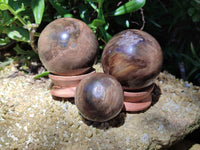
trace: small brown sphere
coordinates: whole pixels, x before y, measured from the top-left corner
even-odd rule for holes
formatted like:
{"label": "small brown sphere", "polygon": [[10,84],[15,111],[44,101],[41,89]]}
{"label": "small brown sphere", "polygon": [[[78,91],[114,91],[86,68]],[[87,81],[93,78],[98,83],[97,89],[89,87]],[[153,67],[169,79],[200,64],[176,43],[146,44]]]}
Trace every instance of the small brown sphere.
{"label": "small brown sphere", "polygon": [[104,72],[107,74],[113,75],[122,85],[125,89],[134,90],[138,90],[150,86],[161,71],[163,57],[162,59],[162,51],[160,46],[158,42],[149,34],[143,31],[134,29],[129,29],[119,33],[112,38],[107,44],[104,49],[102,57],[102,63]]}
{"label": "small brown sphere", "polygon": [[121,110],[123,106],[123,101],[124,99],[123,92],[122,88],[120,84],[113,76],[104,74],[102,73],[96,73],[82,80],[79,84],[76,90],[75,101],[75,103],[79,111],[83,117],[89,120],[98,122],[102,122],[107,121],[113,118],[118,115]]}
{"label": "small brown sphere", "polygon": [[48,71],[55,74],[60,75],[77,75],[82,74],[86,72],[90,69],[94,62],[96,57],[98,46],[97,38],[90,28],[83,22],[77,19],[71,18],[60,18],[48,24],[42,32],[39,38],[38,43],[38,50],[39,56],[41,61]]}

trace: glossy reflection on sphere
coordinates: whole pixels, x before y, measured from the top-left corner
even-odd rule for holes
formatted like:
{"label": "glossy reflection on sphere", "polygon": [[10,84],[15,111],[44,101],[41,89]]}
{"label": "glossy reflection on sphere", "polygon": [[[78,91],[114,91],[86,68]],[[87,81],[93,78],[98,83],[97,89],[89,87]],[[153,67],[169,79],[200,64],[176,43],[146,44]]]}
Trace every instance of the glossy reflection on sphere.
{"label": "glossy reflection on sphere", "polygon": [[72,18],[61,18],[52,22],[48,25],[44,29],[41,34],[38,41],[38,51],[40,59],[47,70],[54,74],[61,75],[77,75],[82,74],[86,72],[90,69],[93,64],[95,60],[98,47],[98,43],[95,35],[89,27],[83,22],[79,20]]}
{"label": "glossy reflection on sphere", "polygon": [[121,110],[123,106],[123,99],[124,101],[123,91],[121,86],[119,82],[113,77],[112,76],[101,73],[96,73],[82,80],[79,84],[76,90],[75,101],[75,103],[79,111],[83,117],[89,120],[99,122],[103,122],[111,119],[118,115]]}
{"label": "glossy reflection on sphere", "polygon": [[157,76],[160,72],[162,65],[162,51],[160,46],[158,42],[149,34],[143,31],[134,29],[129,29],[119,33],[112,38],[107,44],[104,49],[102,57],[102,62],[104,73],[112,75],[122,84],[122,86],[126,89],[134,90],[138,90],[146,87],[152,84]]}

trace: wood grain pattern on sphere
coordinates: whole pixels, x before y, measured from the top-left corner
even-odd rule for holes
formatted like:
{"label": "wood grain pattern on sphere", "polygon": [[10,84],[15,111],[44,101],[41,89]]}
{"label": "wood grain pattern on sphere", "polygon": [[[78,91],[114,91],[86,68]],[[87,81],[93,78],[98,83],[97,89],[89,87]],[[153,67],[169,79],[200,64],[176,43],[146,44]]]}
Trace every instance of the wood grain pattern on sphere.
{"label": "wood grain pattern on sphere", "polygon": [[110,74],[117,78],[117,80],[121,83],[124,88],[132,90],[141,89],[150,85],[154,82],[154,80],[160,72],[162,65],[162,51],[160,46],[158,42],[149,34],[143,31],[138,30],[134,29],[129,29],[119,33],[112,38],[107,44],[104,49],[102,57],[102,63],[105,74]]}
{"label": "wood grain pattern on sphere", "polygon": [[55,74],[62,75],[78,75],[83,73],[89,70],[93,64],[95,60],[98,47],[97,39],[95,35],[89,27],[83,22],[79,20],[72,18],[61,18],[55,20],[45,27],[40,36],[38,42],[38,50],[40,59],[48,71]]}
{"label": "wood grain pattern on sphere", "polygon": [[123,99],[124,101],[123,91],[121,86],[119,82],[112,76],[101,73],[96,73],[82,80],[79,84],[76,91],[75,99],[75,103],[76,105],[83,117],[89,120],[94,121],[101,122],[109,120],[115,117],[121,110],[123,106]]}

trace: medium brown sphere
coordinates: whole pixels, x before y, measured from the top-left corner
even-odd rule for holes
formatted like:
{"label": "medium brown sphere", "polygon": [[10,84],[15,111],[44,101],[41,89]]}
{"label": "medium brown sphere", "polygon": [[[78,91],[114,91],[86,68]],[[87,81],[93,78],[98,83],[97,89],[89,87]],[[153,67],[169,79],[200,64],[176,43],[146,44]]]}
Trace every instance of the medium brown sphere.
{"label": "medium brown sphere", "polygon": [[125,89],[134,90],[138,90],[150,86],[161,71],[163,57],[162,56],[162,51],[160,46],[158,42],[149,34],[143,31],[134,29],[129,29],[119,33],[112,38],[107,44],[104,49],[102,57],[102,63],[104,72],[107,74],[113,75],[122,85]]}
{"label": "medium brown sphere", "polygon": [[71,18],[60,18],[48,24],[42,32],[39,38],[38,43],[38,50],[39,56],[41,61],[48,71],[55,74],[60,75],[77,75],[82,74],[86,72],[90,69],[94,62],[96,57],[98,46],[97,38],[90,28],[83,22],[77,19]]}
{"label": "medium brown sphere", "polygon": [[113,76],[104,74],[102,73],[96,73],[82,80],[79,84],[76,90],[75,101],[75,103],[79,111],[83,117],[89,120],[98,122],[102,122],[107,121],[113,118],[118,115],[121,110],[123,106],[123,101],[124,99],[123,92],[122,88],[120,84]]}

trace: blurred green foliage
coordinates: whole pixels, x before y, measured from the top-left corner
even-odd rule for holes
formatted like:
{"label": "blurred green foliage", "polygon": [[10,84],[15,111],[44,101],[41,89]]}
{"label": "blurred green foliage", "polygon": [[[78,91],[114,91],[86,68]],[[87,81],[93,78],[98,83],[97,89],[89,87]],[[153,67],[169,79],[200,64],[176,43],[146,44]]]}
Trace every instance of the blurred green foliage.
{"label": "blurred green foliage", "polygon": [[144,8],[145,19],[146,21],[145,30],[151,34],[156,37],[159,42],[160,43],[164,53],[164,62],[163,69],[168,71],[178,77],[184,78],[200,86],[200,46],[199,48],[200,42],[200,0],[184,0],[180,1],[176,0],[167,0],[169,1],[161,0],[148,0]]}
{"label": "blurred green foliage", "polygon": [[[9,38],[14,40],[19,41],[30,43],[29,33],[31,30],[31,28],[38,28],[40,24],[42,24],[40,29],[38,29],[39,33],[35,35],[38,35],[45,25],[57,18],[64,17],[72,17],[77,18],[82,20],[90,26],[97,35],[102,41],[107,42],[111,37],[107,31],[109,28],[109,22],[108,18],[111,16],[113,17],[130,13],[138,10],[143,7],[146,1],[144,0],[132,0],[127,2],[125,1],[118,7],[117,3],[113,5],[112,1],[96,0],[86,0],[82,1],[76,0],[72,1],[60,0],[34,0],[30,1],[26,0],[0,0],[0,11],[1,9],[0,17],[1,15],[0,29],[1,33],[6,34]],[[6,38],[1,40],[1,45],[8,43],[10,41]],[[106,9],[103,9],[105,5]]]}
{"label": "blurred green foliage", "polygon": [[[2,47],[8,44],[13,40],[17,41],[17,46],[13,49],[20,55],[29,59],[29,60],[33,57],[37,57],[32,49],[37,42],[37,39],[46,25],[57,18],[66,17],[73,17],[82,20],[91,28],[98,38],[99,44],[99,49],[98,58],[100,59],[102,51],[105,45],[113,35],[128,28],[134,28],[141,29],[145,22],[144,30],[153,35],[159,42],[163,50],[164,56],[164,62],[163,69],[168,71],[178,77],[182,77],[194,82],[195,83],[200,85],[200,47],[199,49],[200,41],[200,0],[185,0],[181,1],[175,0],[147,0],[149,1],[141,0],[117,0],[113,1],[99,0],[50,0],[0,0],[0,46]],[[181,71],[185,71],[185,78],[181,73]],[[184,64],[180,67],[179,63]],[[139,9],[143,7],[143,11]],[[25,44],[27,47],[23,48]],[[36,40],[34,43],[34,37]]]}

